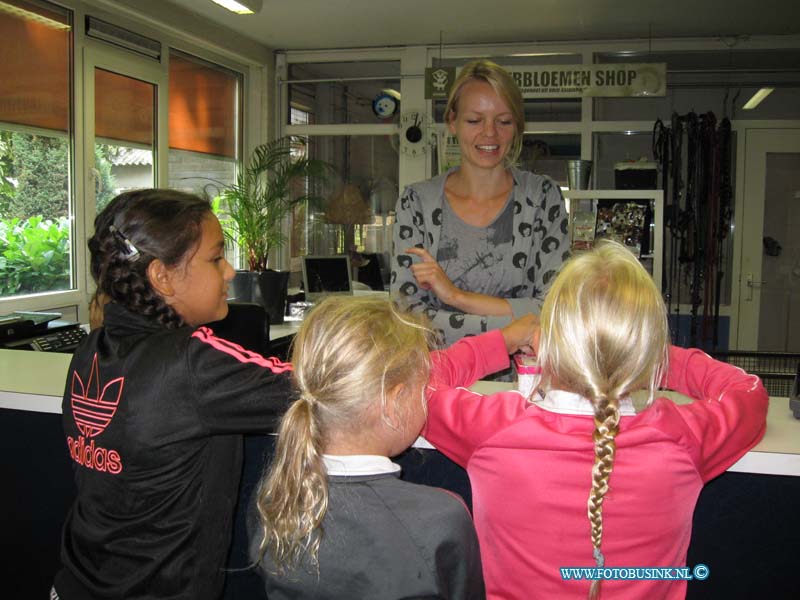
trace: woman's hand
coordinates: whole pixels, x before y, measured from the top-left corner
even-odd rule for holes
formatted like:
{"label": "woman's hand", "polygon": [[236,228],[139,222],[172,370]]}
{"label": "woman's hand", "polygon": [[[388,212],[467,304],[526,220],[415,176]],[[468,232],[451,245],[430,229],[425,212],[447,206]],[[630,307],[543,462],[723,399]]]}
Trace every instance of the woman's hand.
{"label": "woman's hand", "polygon": [[455,286],[429,252],[421,248],[414,247],[406,249],[406,253],[417,256],[423,260],[410,266],[412,272],[421,288],[431,291],[444,303],[468,314],[498,316],[513,316],[511,306],[506,299],[463,290]]}
{"label": "woman's hand", "polygon": [[513,321],[508,325],[501,329],[506,345],[507,349],[510,355],[519,350],[529,354],[536,354],[538,350],[540,334],[540,320],[538,316],[530,313]]}
{"label": "woman's hand", "polygon": [[414,247],[408,248],[405,252],[419,257],[422,261],[411,265],[411,270],[420,287],[424,289],[433,291],[442,302],[453,305],[453,300],[459,291],[433,257],[427,250],[421,248]]}

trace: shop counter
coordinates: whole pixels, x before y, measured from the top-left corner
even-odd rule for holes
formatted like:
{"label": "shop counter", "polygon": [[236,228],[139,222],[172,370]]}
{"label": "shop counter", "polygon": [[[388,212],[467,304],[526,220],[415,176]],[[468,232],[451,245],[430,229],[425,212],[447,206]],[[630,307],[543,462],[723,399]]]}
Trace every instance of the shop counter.
{"label": "shop counter", "polygon": [[[689,582],[687,598],[734,598],[739,597],[800,598],[800,578],[796,578],[796,558],[800,553],[800,422],[792,416],[787,398],[770,398],[766,436],[731,469],[705,486],[698,501],[687,565],[708,564],[711,576],[704,582]],[[14,545],[7,565],[7,588],[16,590],[20,597],[46,597],[57,564],[61,523],[75,494],[71,465],[62,432],[61,403],[70,355],[0,349],[0,417],[2,421],[2,477],[14,491],[3,495],[2,514],[6,515],[3,537]],[[244,510],[272,450],[274,436],[245,436],[245,463],[229,567],[236,569],[247,565]],[[436,451],[411,449],[397,459],[404,466],[404,479],[449,488],[471,501],[468,478],[463,470]],[[230,571],[225,598],[263,598],[259,578],[249,571]],[[472,388],[482,394],[509,388],[509,383],[479,382]],[[682,403],[689,400],[675,395],[674,400]],[[294,325],[288,325],[286,334],[291,335]]]}
{"label": "shop counter", "polygon": [[[0,349],[0,409],[59,414],[70,356],[65,354]],[[768,414],[766,435],[758,444],[730,469],[730,471],[757,474],[800,476],[800,420],[794,418],[787,398],[771,397]],[[480,381],[472,387],[474,391],[485,394],[513,388],[511,383]],[[670,392],[660,393],[680,403],[691,402],[689,398]],[[296,331],[296,324],[285,324],[280,331],[281,336],[289,336]]]}

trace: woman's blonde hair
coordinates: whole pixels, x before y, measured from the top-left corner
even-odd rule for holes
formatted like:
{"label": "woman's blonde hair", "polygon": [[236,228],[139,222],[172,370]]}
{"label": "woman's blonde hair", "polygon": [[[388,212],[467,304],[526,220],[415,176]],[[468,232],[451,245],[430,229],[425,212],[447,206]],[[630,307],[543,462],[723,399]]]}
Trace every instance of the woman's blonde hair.
{"label": "woman's blonde hair", "polygon": [[480,59],[468,63],[462,68],[451,89],[445,111],[445,122],[450,123],[457,114],[459,100],[465,85],[473,81],[482,81],[488,83],[511,110],[515,131],[513,140],[505,159],[506,164],[510,166],[516,162],[521,152],[525,123],[524,105],[521,91],[507,70],[491,61]]}
{"label": "woman's blonde hair", "polygon": [[[594,556],[599,568],[605,563],[601,548],[603,532],[602,507],[615,457],[615,442],[620,418],[619,400],[637,390],[648,389],[648,404],[652,401],[667,369],[669,336],[666,310],[661,295],[651,277],[635,257],[619,243],[606,241],[598,243],[595,249],[576,255],[565,264],[546,297],[541,314],[541,338],[539,351],[543,389],[556,388],[577,393],[591,401],[595,413],[594,450],[595,456],[588,507]],[[590,588],[590,599],[598,596],[600,583],[597,579]]]}
{"label": "woman's blonde hair", "polygon": [[[315,567],[322,533],[321,526],[328,507],[328,484],[322,456],[330,435],[349,432],[356,433],[363,427],[366,410],[378,401],[385,410],[388,392],[400,384],[426,383],[429,373],[433,332],[424,318],[400,312],[391,301],[367,297],[330,297],[316,306],[304,320],[293,342],[292,360],[294,368],[293,377],[300,397],[290,407],[281,421],[274,458],[260,485],[257,500],[263,538],[260,545],[260,557],[268,552],[279,574],[291,571],[306,560]],[[393,412],[403,419],[403,409],[398,403]]]}

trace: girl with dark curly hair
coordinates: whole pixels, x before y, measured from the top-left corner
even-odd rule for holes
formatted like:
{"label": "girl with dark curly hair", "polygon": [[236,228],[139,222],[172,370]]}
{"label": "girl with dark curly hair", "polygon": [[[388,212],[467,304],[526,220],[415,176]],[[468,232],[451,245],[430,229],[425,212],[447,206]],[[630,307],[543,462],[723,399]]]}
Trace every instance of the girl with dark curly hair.
{"label": "girl with dark curly hair", "polygon": [[146,189],[119,194],[96,218],[94,235],[90,238],[91,272],[104,303],[102,327],[96,327],[76,351],[71,362],[62,407],[66,443],[74,465],[77,496],[65,522],[61,552],[62,566],[51,592],[52,598],[183,598],[195,600],[220,597],[242,463],[242,433],[270,431],[289,400],[291,365],[250,352],[218,337],[204,325],[227,316],[227,287],[235,272],[225,258],[223,233],[207,201],[193,195],[165,189]]}

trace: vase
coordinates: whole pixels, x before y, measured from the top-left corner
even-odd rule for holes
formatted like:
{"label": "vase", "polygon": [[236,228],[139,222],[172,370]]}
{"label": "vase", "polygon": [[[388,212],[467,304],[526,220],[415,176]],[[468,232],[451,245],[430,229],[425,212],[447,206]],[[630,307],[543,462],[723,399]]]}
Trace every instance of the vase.
{"label": "vase", "polygon": [[269,315],[270,324],[280,324],[284,322],[288,287],[289,271],[277,271],[269,269],[264,271],[253,273],[252,302],[262,305]]}
{"label": "vase", "polygon": [[229,285],[229,295],[228,300],[232,302],[252,302],[253,298],[253,290],[255,286],[254,276],[258,274],[245,270],[237,270],[233,279]]}

